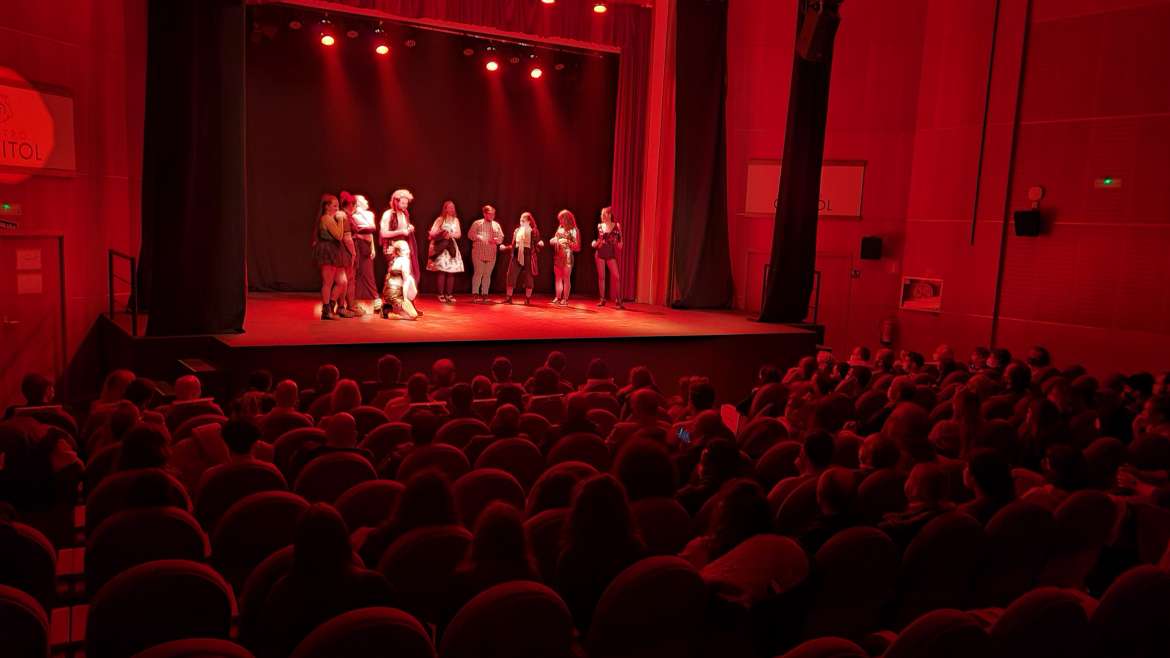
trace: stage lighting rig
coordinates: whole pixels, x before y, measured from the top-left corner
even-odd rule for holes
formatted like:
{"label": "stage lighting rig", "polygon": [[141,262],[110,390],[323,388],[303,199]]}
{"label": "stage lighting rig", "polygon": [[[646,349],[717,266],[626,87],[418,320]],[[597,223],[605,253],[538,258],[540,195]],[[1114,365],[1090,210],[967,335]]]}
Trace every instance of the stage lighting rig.
{"label": "stage lighting rig", "polygon": [[383,56],[388,55],[390,51],[389,42],[387,38],[386,33],[381,22],[374,31],[374,41],[376,54]]}
{"label": "stage lighting rig", "polygon": [[321,44],[328,47],[334,45],[336,40],[333,34],[333,25],[327,16],[319,22],[319,39]]}

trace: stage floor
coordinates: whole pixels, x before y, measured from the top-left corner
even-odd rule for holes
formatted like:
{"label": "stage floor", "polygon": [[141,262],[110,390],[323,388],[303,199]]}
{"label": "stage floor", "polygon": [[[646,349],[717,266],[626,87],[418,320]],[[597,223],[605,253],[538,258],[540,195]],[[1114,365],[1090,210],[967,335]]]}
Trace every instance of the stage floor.
{"label": "stage floor", "polygon": [[425,313],[416,322],[372,315],[333,321],[320,321],[320,303],[315,295],[307,293],[251,293],[248,298],[244,334],[218,336],[219,340],[232,347],[362,344],[496,342],[665,337],[808,334],[806,330],[784,325],[753,322],[740,312],[682,310],[639,304],[629,304],[622,311],[609,304],[597,308],[595,299],[579,298],[564,307],[552,305],[549,297],[534,297],[531,306],[524,306],[522,299],[506,306],[497,295],[490,304],[472,304],[470,295],[458,296],[455,304],[441,304],[432,294],[420,298],[420,307]]}

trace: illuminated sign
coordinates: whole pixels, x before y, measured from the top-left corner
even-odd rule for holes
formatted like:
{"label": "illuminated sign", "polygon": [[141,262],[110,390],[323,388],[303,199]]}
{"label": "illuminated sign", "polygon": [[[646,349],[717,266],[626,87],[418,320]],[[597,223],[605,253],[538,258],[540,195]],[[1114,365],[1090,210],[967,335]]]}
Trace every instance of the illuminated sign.
{"label": "illuminated sign", "polygon": [[[820,188],[819,217],[860,219],[862,214],[862,197],[866,163],[859,161],[827,161],[823,164]],[[748,162],[745,213],[774,215],[777,206],[781,166],[778,162],[769,160],[753,160]]]}
{"label": "illuminated sign", "polygon": [[47,175],[70,176],[76,172],[74,141],[74,99],[64,93],[34,87],[10,69],[0,68],[0,182],[14,183],[22,181],[30,175]]}

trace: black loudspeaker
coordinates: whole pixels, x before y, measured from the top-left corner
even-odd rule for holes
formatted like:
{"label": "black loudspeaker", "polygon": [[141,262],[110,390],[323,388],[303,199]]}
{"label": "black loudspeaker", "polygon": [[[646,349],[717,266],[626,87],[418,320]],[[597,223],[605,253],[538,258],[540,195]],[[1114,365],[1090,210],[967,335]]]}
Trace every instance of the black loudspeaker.
{"label": "black loudspeaker", "polygon": [[880,260],[882,253],[882,238],[877,236],[864,236],[861,240],[860,258],[863,260]]}
{"label": "black loudspeaker", "polygon": [[823,61],[832,51],[833,43],[840,21],[837,8],[842,0],[801,0],[806,6],[796,43],[797,53],[802,59],[813,62]]}
{"label": "black loudspeaker", "polygon": [[1036,237],[1040,235],[1042,230],[1042,219],[1040,211],[1036,209],[1015,211],[1013,214],[1015,235],[1019,237]]}

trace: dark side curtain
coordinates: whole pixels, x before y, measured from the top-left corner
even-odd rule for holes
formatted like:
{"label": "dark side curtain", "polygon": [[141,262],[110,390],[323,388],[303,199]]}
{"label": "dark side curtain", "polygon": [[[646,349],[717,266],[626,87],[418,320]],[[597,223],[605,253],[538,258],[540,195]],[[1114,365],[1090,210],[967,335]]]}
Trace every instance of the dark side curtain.
{"label": "dark side curtain", "polygon": [[[818,62],[808,61],[795,53],[791,84],[778,200],[775,218],[769,275],[765,283],[765,297],[759,321],[801,323],[807,315],[809,302],[813,289],[816,261],[816,244],[820,183],[828,108],[832,49],[830,45],[823,60]],[[801,10],[798,19],[798,35],[804,21],[813,20],[813,13]]]}
{"label": "dark side curtain", "polygon": [[726,157],[725,124],[727,0],[681,0],[677,6],[675,183],[671,265],[672,284],[671,305],[677,308],[724,308],[732,305],[733,285],[730,260],[726,195]]}
{"label": "dark side curtain", "polygon": [[148,336],[242,332],[246,301],[245,242],[246,228],[244,134],[244,46],[247,33],[243,0],[151,0],[148,7],[148,55],[143,167],[141,293],[149,311]]}

